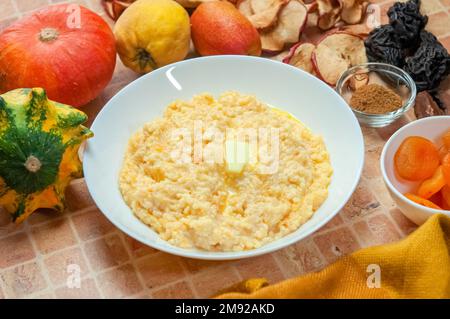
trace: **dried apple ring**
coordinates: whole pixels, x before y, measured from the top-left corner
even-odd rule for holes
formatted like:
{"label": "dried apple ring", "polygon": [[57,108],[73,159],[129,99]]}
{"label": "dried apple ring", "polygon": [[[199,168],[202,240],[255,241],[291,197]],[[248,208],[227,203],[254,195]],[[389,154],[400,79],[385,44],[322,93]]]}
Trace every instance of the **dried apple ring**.
{"label": "dried apple ring", "polygon": [[404,179],[412,181],[420,181],[431,177],[439,166],[440,162],[439,153],[437,147],[432,142],[425,138],[417,136],[412,136],[405,139],[398,149],[394,157],[394,163],[397,173]]}
{"label": "dried apple ring", "polygon": [[435,172],[432,177],[422,182],[417,192],[417,194],[421,197],[425,199],[429,199],[432,196],[440,191],[446,184],[446,182],[444,178],[443,171],[441,166],[439,166],[437,170]]}
{"label": "dried apple ring", "polygon": [[436,204],[428,200],[416,195],[409,193],[405,193],[404,196],[414,202],[423,206],[440,210],[442,210],[442,208]]}

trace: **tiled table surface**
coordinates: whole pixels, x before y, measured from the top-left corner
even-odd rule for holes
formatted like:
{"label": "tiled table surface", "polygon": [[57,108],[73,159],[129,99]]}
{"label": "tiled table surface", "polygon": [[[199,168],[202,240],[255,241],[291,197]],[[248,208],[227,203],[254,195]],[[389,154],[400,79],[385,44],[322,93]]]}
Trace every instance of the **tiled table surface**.
{"label": "tiled table surface", "polygon": [[[145,246],[130,238],[112,225],[95,206],[87,190],[83,179],[75,180],[67,190],[68,208],[62,215],[50,211],[34,214],[24,225],[14,226],[5,212],[0,210],[0,298],[104,298],[113,297],[122,298],[207,297],[224,287],[246,278],[259,276],[268,278],[271,283],[320,269],[344,255],[364,247],[396,241],[413,231],[416,227],[396,208],[388,194],[381,177],[378,163],[381,150],[385,142],[393,132],[412,119],[414,115],[410,114],[389,127],[381,129],[363,129],[366,147],[366,160],[362,179],[355,193],[344,209],[327,225],[305,240],[273,254],[240,261],[208,262],[175,257]],[[422,0],[423,11],[431,17],[428,27],[450,50],[450,0]],[[56,0],[0,0],[0,30],[22,16],[37,8],[60,1]],[[118,61],[114,78],[102,95],[84,108],[92,120],[100,108],[122,87],[138,76],[127,69]],[[67,267],[70,263],[79,265],[81,279],[81,288],[67,288],[69,275]],[[77,2],[99,13],[112,25],[112,21],[104,14],[99,0],[78,0]],[[393,2],[389,1],[372,1],[380,4],[383,13]],[[444,98],[450,103],[450,89]],[[306,34],[311,38],[315,34]]]}

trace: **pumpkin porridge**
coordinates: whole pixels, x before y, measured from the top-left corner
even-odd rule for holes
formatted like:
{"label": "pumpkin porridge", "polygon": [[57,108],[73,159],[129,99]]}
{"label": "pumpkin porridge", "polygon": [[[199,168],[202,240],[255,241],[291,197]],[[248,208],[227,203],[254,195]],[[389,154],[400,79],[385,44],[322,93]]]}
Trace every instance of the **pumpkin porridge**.
{"label": "pumpkin porridge", "polygon": [[[217,99],[207,94],[197,95],[190,101],[175,101],[168,106],[162,117],[149,122],[130,139],[119,178],[120,188],[123,198],[138,218],[158,233],[161,238],[176,246],[212,251],[241,251],[259,247],[295,231],[310,218],[328,196],[327,189],[331,179],[332,169],[326,147],[321,137],[313,134],[308,127],[285,112],[269,107],[252,96],[227,91]],[[278,144],[272,144],[267,150],[275,150],[274,145],[279,149],[263,161],[261,142],[256,148],[247,140],[233,143],[234,153],[245,153],[245,161],[237,161],[242,165],[234,165],[230,159],[228,133],[230,129],[249,129],[260,133],[262,128],[271,128],[271,134],[277,132]],[[198,159],[195,154],[199,146],[205,156],[209,145],[223,145],[224,152],[210,151],[217,160],[217,154],[223,155],[223,161]],[[174,138],[174,132],[192,132],[192,148],[187,147],[187,153],[176,153],[180,148],[180,138]],[[228,132],[223,139],[206,134],[211,127],[220,132]],[[195,132],[198,121],[202,123],[200,145],[196,145]]]}

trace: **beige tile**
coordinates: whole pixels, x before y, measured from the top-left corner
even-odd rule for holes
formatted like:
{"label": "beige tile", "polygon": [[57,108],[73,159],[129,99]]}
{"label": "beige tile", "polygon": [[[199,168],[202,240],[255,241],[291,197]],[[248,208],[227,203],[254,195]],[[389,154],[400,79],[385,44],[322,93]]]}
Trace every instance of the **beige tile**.
{"label": "beige tile", "polygon": [[398,208],[394,208],[389,211],[390,214],[399,227],[405,236],[411,233],[415,230],[416,230],[418,226],[408,219]]}
{"label": "beige tile", "polygon": [[367,181],[362,178],[355,191],[348,202],[345,206],[342,211],[342,216],[347,220],[353,220],[359,217],[369,214],[379,207],[380,203],[376,199],[372,193]]}
{"label": "beige tile", "polygon": [[374,244],[384,244],[393,242],[398,240],[402,237],[391,221],[385,214],[379,214],[374,216],[370,216],[367,220],[368,225],[371,231],[375,236],[377,240]]}
{"label": "beige tile", "polygon": [[87,278],[89,279],[82,280],[79,288],[73,287],[75,288],[70,288],[66,286],[56,289],[55,293],[57,298],[68,299],[96,299],[101,297],[100,293],[97,288],[95,282],[92,278]]}
{"label": "beige tile", "polygon": [[252,258],[244,259],[233,264],[234,265],[243,279],[258,278],[266,278],[271,284],[276,283],[284,279],[283,273],[277,264],[274,258],[271,254],[267,254],[269,255],[265,255]]}
{"label": "beige tile", "polygon": [[0,299],[4,299],[5,297],[4,292],[3,294],[3,290],[0,283]]}
{"label": "beige tile", "polygon": [[46,0],[16,0],[16,3],[18,8],[21,13],[31,11],[36,9],[41,8],[48,5],[48,1]]}
{"label": "beige tile", "polygon": [[336,230],[331,231],[327,233],[317,235],[314,239],[314,241],[323,255],[329,263],[336,261],[338,258],[351,253],[360,248],[360,246],[352,233],[348,227],[343,227]]}
{"label": "beige tile", "polygon": [[279,251],[275,253],[275,257],[281,266],[286,277],[291,278],[306,273],[320,270],[326,265],[325,261],[320,252],[311,239],[306,239]]}
{"label": "beige tile", "polygon": [[98,271],[121,264],[129,260],[129,256],[125,249],[120,237],[116,234],[107,236],[97,240],[87,243],[84,247],[85,252],[91,266],[94,271]]}
{"label": "beige tile", "polygon": [[441,3],[444,7],[449,8],[450,8],[450,0],[440,0]]}
{"label": "beige tile", "polygon": [[27,219],[27,223],[31,225],[38,225],[47,222],[53,221],[62,218],[66,216],[66,212],[59,212],[55,210],[49,209],[40,209],[36,211]]}
{"label": "beige tile", "polygon": [[0,269],[12,266],[32,259],[35,257],[35,253],[31,243],[26,233],[18,233],[6,237],[0,240]]}
{"label": "beige tile", "polygon": [[97,276],[97,278],[100,290],[101,290],[106,298],[120,298],[130,296],[138,293],[143,290],[143,288],[138,279],[136,272],[132,266],[128,264],[105,272]]}
{"label": "beige tile", "polygon": [[151,294],[152,298],[163,299],[190,299],[195,298],[195,294],[186,281],[181,281],[169,285],[163,288],[159,289],[155,289]]}
{"label": "beige tile", "polygon": [[104,13],[104,10],[102,5],[102,1],[92,0],[86,0],[87,6],[95,12],[99,14],[102,13]]}
{"label": "beige tile", "polygon": [[392,198],[389,193],[387,188],[381,176],[379,178],[368,180],[368,186],[374,195],[376,199],[381,205],[384,209],[389,209],[393,207],[395,207],[395,203],[394,203]]}
{"label": "beige tile", "polygon": [[126,244],[132,255],[132,257],[137,258],[141,257],[158,252],[159,251],[142,243],[127,235],[123,233],[124,238]]}
{"label": "beige tile", "polygon": [[72,216],[72,219],[78,234],[82,240],[86,240],[93,239],[112,232],[115,228],[97,208],[96,208],[91,211],[78,215]]}
{"label": "beige tile", "polygon": [[[83,6],[90,9],[89,5],[87,0],[49,0],[52,4],[63,3],[75,3]],[[101,2],[100,0],[99,2]]]}
{"label": "beige tile", "polygon": [[439,37],[439,36],[448,35],[450,32],[450,20],[449,16],[447,12],[439,12],[441,13],[434,14],[429,17],[429,21],[425,29],[431,32],[436,36]]}
{"label": "beige tile", "polygon": [[318,233],[320,232],[327,231],[331,229],[335,228],[343,224],[343,219],[341,216],[341,212],[335,216],[326,224],[317,231]]}
{"label": "beige tile", "polygon": [[23,230],[24,226],[24,224],[17,224],[12,222],[11,215],[4,209],[0,207],[0,238],[11,234]]}
{"label": "beige tile", "polygon": [[147,287],[151,289],[157,287],[161,285],[166,284],[177,281],[184,278],[185,274],[181,264],[180,258],[175,256],[163,253],[157,253],[143,258],[137,261],[136,265]]}
{"label": "beige tile", "polygon": [[3,19],[11,16],[16,14],[16,11],[13,5],[12,0],[2,0],[0,3],[0,19]]}
{"label": "beige tile", "polygon": [[402,116],[402,117],[393,123],[385,127],[376,129],[376,130],[378,134],[382,140],[387,141],[392,135],[394,133],[399,129],[404,126],[410,122],[406,116]]}
{"label": "beige tile", "polygon": [[80,248],[76,247],[72,248],[58,252],[49,256],[44,259],[44,265],[46,266],[47,272],[51,281],[54,285],[65,284],[72,274],[71,270],[68,265],[75,265],[79,270],[80,277],[85,277],[89,271],[84,257]]}
{"label": "beige tile", "polygon": [[45,254],[65,248],[71,246],[75,245],[77,242],[75,235],[72,230],[68,218],[63,218],[65,219],[58,220],[39,226],[33,227],[32,231],[32,235],[40,252],[43,254]]}
{"label": "beige tile", "polygon": [[382,145],[378,145],[380,146],[369,149],[365,152],[365,159],[363,171],[363,176],[368,179],[378,178],[381,176],[381,172],[379,163],[382,150]]}
{"label": "beige tile", "polygon": [[54,299],[55,297],[53,293],[51,292],[43,292],[45,293],[40,293],[36,295],[34,295],[31,297],[29,298],[36,299]]}
{"label": "beige tile", "polygon": [[371,246],[377,242],[377,238],[375,236],[371,231],[366,221],[362,220],[355,223],[353,226],[354,231],[356,232],[361,244],[362,244],[362,247],[366,247]]}
{"label": "beige tile", "polygon": [[233,268],[228,266],[223,267],[214,269],[209,271],[205,271],[198,274],[192,277],[192,282],[195,290],[197,294],[200,298],[207,298],[212,296],[218,294],[221,290],[233,285],[241,281],[236,272]]}
{"label": "beige tile", "polygon": [[144,292],[140,293],[139,294],[128,297],[125,299],[153,299],[153,298],[150,293]]}
{"label": "beige tile", "polygon": [[37,263],[33,262],[34,263],[29,263],[20,265],[2,272],[0,274],[1,283],[5,293],[6,297],[11,298],[21,298],[44,289],[48,287],[42,274],[42,271]]}
{"label": "beige tile", "polygon": [[421,1],[421,13],[425,15],[431,15],[440,11],[443,11],[443,7],[440,2],[439,0],[423,0],[425,1]]}
{"label": "beige tile", "polygon": [[203,260],[187,258],[183,258],[183,263],[190,274],[195,274],[217,268],[219,268],[225,265],[230,265],[234,262],[232,261],[217,261]]}
{"label": "beige tile", "polygon": [[442,44],[447,50],[448,51],[450,51],[450,36],[446,36],[446,37],[439,39]]}
{"label": "beige tile", "polygon": [[381,138],[376,129],[362,126],[361,128],[363,135],[366,150],[368,150],[378,146],[385,143],[384,139]]}
{"label": "beige tile", "polygon": [[66,191],[66,201],[68,209],[72,211],[76,211],[95,205],[95,203],[92,198],[87,188],[84,178],[80,178],[82,179],[77,179],[71,182]]}

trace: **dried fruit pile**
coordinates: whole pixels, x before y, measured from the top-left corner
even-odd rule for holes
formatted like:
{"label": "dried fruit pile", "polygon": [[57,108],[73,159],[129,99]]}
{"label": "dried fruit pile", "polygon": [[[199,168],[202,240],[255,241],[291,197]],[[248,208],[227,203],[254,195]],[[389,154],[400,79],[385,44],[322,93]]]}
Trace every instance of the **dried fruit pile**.
{"label": "dried fruit pile", "polygon": [[421,205],[432,208],[439,209],[450,209],[450,130],[442,136],[442,146],[438,147],[429,140],[419,136],[412,136],[405,139],[398,149],[394,158],[394,162],[396,173],[402,178],[409,181],[421,182],[415,193],[406,193],[405,197]]}
{"label": "dried fruit pile", "polygon": [[409,73],[416,83],[418,91],[427,91],[437,100],[436,94],[440,83],[450,72],[450,57],[447,51],[434,35],[424,29],[428,21],[427,16],[423,16],[420,12],[420,0],[411,0],[404,3],[395,3],[388,11],[389,23],[373,30],[365,41],[366,51],[369,61],[376,62],[382,62],[392,64],[402,68]]}
{"label": "dried fruit pile", "polygon": [[238,9],[252,24],[258,31],[261,38],[262,50],[267,53],[276,53],[282,50],[286,44],[298,42],[302,31],[307,22],[308,10],[302,1],[296,0],[242,0],[237,3]]}
{"label": "dried fruit pile", "polygon": [[317,25],[321,30],[328,30],[332,28],[340,21],[349,24],[356,24],[361,22],[364,16],[364,14],[369,3],[367,0],[315,0],[309,11],[318,14]]}
{"label": "dried fruit pile", "polygon": [[350,32],[344,31],[334,31],[328,33],[316,44],[301,42],[293,46],[283,62],[293,65],[317,76],[331,86],[335,86],[342,73],[352,66],[367,62],[366,52],[365,51],[363,38]]}
{"label": "dried fruit pile", "polygon": [[[333,28],[337,23],[346,24],[356,24],[362,22],[369,0],[363,0],[253,0],[226,0],[235,6],[243,16],[247,18],[260,35],[262,47],[262,52],[268,54],[276,54],[283,50],[287,45],[291,45],[297,43],[306,24],[309,16],[314,18],[315,24],[319,29],[326,30]],[[123,12],[133,4],[136,0],[101,0],[106,12],[113,20],[117,20]],[[215,2],[221,0],[175,0],[191,12],[201,4]],[[230,27],[230,33],[235,31]],[[226,17],[220,20],[226,20]]]}

